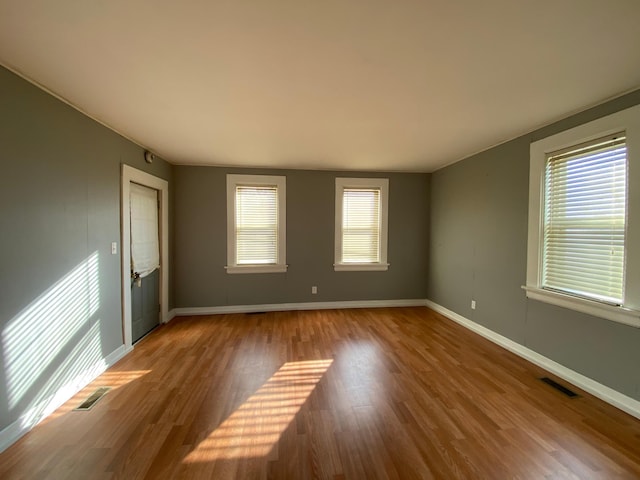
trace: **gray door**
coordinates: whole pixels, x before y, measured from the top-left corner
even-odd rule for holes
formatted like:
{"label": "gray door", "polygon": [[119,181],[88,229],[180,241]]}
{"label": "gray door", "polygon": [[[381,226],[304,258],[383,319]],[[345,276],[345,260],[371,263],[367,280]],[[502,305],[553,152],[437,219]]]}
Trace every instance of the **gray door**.
{"label": "gray door", "polygon": [[155,328],[159,323],[160,308],[159,295],[159,269],[156,269],[154,272],[145,277],[138,280],[132,280],[131,302],[132,308],[132,340],[134,344],[141,338]]}
{"label": "gray door", "polygon": [[132,337],[133,344],[159,325],[160,313],[159,287],[160,281],[158,211],[158,192],[154,189],[131,183],[130,211],[131,227],[131,250],[132,254],[131,277]]}

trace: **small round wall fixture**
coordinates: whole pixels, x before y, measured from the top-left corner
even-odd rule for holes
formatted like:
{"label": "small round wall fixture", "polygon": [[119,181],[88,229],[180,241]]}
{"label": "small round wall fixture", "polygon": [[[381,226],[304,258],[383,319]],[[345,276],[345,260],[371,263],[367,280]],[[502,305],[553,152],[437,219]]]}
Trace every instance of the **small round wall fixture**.
{"label": "small round wall fixture", "polygon": [[150,164],[154,161],[155,157],[155,156],[152,152],[148,151],[145,151],[144,154],[145,161]]}

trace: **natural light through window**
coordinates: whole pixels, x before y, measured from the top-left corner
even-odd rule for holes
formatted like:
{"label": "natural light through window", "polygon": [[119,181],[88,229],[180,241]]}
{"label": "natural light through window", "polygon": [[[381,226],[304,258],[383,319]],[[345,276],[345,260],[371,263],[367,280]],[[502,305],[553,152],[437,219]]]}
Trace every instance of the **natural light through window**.
{"label": "natural light through window", "polygon": [[343,217],[342,226],[343,230],[342,263],[372,263],[380,261],[380,190],[365,188],[345,188],[343,192]]}
{"label": "natural light through window", "polygon": [[640,104],[530,143],[530,151],[527,268],[525,291],[527,298],[640,328],[640,169],[638,165],[640,150]]}
{"label": "natural light through window", "polygon": [[335,271],[346,270],[387,270],[387,232],[388,210],[388,179],[344,178],[336,178],[335,262],[334,267]]}
{"label": "natural light through window", "polygon": [[550,155],[546,167],[545,204],[543,250],[543,287],[619,305],[623,302],[626,203],[627,199],[626,177],[627,167],[625,134],[616,135]]}
{"label": "natural light through window", "polygon": [[[2,332],[2,341],[8,394],[9,408],[14,408],[35,382],[54,385],[70,376],[64,365],[53,372],[49,371],[50,366],[64,349],[70,349],[69,343],[86,347],[80,353],[75,349],[64,355],[68,364],[73,365],[74,353],[78,355],[93,356],[91,341],[83,345],[83,339],[99,339],[99,330],[96,324],[93,330],[87,324],[100,307],[98,252],[94,252],[8,323]],[[83,336],[74,339],[81,331]]]}
{"label": "natural light through window", "polygon": [[278,223],[277,190],[276,186],[236,186],[236,257],[238,265],[265,264],[276,264],[278,259]]}
{"label": "natural light through window", "polygon": [[276,444],[332,363],[332,360],[286,362],[270,379],[204,440],[185,458],[184,462],[209,462],[220,459],[254,458],[266,456]]}
{"label": "natural light through window", "polygon": [[227,180],[227,273],[263,273],[286,272],[286,176],[234,175],[229,174]]}
{"label": "natural light through window", "polygon": [[151,372],[151,370],[130,370],[122,371],[104,372],[100,377],[83,388],[62,406],[42,421],[41,424],[46,424],[72,411],[92,394],[97,388],[104,387],[109,387],[111,391],[127,385],[137,380]]}

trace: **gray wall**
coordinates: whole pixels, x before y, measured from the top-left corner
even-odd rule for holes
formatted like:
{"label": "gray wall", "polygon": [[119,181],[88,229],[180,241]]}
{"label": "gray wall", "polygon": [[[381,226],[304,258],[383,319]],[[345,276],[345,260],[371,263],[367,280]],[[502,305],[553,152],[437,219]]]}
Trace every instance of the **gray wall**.
{"label": "gray wall", "polygon": [[[120,255],[110,255],[111,241],[120,242],[120,164],[125,163],[171,181],[172,167],[160,159],[150,166],[144,162],[142,149],[6,70],[0,67],[0,221],[2,232],[0,239],[0,363],[0,431],[14,422],[35,408],[61,387],[83,373],[92,363],[105,357],[122,345]],[[93,258],[97,263],[97,271],[77,270]]]}
{"label": "gray wall", "polygon": [[[354,173],[320,171],[227,169],[214,167],[177,166],[174,170],[176,228],[175,295],[177,307],[197,307],[325,301],[426,298],[429,174],[408,174]],[[224,269],[226,262],[226,173],[287,175],[287,254],[288,272],[265,274],[227,274]],[[389,177],[389,241],[388,260],[391,265],[387,272],[334,272],[335,176]],[[318,286],[318,295],[311,295],[311,285]]]}
{"label": "gray wall", "polygon": [[[526,283],[529,155],[529,143],[640,103],[640,90],[613,101],[581,113],[469,158],[433,173],[431,180],[431,224],[428,298],[445,307],[576,371],[640,401],[640,330],[532,300],[528,300],[520,286]],[[471,299],[477,300],[477,310],[470,309]]]}

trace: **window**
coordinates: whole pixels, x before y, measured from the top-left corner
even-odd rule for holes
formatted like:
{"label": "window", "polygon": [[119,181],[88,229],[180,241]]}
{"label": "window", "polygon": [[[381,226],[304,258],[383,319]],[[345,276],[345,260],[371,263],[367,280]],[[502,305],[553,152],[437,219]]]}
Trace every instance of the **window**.
{"label": "window", "polygon": [[256,273],[285,272],[287,268],[285,257],[286,247],[285,242],[286,220],[286,176],[236,175],[228,174],[227,182],[227,273]]}
{"label": "window", "polygon": [[380,270],[388,270],[387,255],[388,183],[388,179],[336,178],[335,263],[333,268],[337,271]]}
{"label": "window", "polygon": [[542,287],[621,306],[623,299],[623,274],[624,266],[626,203],[626,140],[624,134],[617,134],[609,138],[604,138],[561,152],[553,153],[548,157],[545,174],[545,204],[543,224],[543,262]]}
{"label": "window", "polygon": [[531,144],[528,262],[526,291],[528,297],[630,325],[640,326],[640,206],[636,200],[640,194],[639,150],[640,144],[640,107],[634,107]]}

